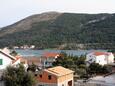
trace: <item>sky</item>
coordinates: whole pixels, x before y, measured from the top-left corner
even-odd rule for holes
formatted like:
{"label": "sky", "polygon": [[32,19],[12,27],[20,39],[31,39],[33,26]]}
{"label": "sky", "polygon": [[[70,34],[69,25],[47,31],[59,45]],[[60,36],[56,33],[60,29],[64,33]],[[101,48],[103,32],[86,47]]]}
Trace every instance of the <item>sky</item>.
{"label": "sky", "polygon": [[97,13],[95,14],[100,13],[115,13],[115,0],[0,0],[0,27],[3,27],[14,23],[22,19],[24,19],[24,18],[34,14],[39,14],[45,12],[54,11],[61,12],[78,13],[90,13],[92,14]]}

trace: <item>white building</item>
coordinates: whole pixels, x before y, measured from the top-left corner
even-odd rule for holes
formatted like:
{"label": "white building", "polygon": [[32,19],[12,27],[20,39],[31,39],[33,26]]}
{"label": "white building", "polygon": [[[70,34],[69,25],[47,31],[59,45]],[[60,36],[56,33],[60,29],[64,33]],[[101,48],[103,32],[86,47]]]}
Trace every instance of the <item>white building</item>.
{"label": "white building", "polygon": [[[15,56],[15,57],[11,55],[10,56],[10,51],[8,49],[4,48],[2,51],[0,48],[0,70],[4,69],[8,66],[15,66],[20,63],[21,63],[22,58],[19,56]],[[28,63],[24,63],[24,67],[25,65],[28,66],[26,64]]]}
{"label": "white building", "polygon": [[88,65],[94,62],[96,63],[100,63],[98,64],[102,65],[114,63],[114,55],[110,52],[99,52],[95,51],[93,52],[92,52],[86,55],[86,61],[87,65]]}

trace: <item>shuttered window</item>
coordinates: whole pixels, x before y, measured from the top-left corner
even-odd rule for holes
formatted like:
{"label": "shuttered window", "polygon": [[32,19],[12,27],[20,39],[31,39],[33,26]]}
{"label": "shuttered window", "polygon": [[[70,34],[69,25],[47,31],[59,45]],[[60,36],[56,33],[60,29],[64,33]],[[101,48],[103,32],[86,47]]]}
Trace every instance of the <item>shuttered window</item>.
{"label": "shuttered window", "polygon": [[3,63],[3,59],[0,59],[0,65],[4,64]]}

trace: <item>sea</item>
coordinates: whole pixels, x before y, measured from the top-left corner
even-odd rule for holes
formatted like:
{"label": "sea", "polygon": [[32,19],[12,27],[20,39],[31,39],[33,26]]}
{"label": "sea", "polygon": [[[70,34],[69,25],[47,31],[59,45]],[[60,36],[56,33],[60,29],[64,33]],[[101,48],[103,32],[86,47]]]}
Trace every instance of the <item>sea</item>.
{"label": "sea", "polygon": [[64,52],[68,54],[69,55],[77,56],[86,55],[88,53],[95,51],[100,51],[104,52],[108,50],[56,50],[52,49],[51,51],[51,49],[43,50],[37,50],[23,49],[16,49],[16,52],[20,55],[25,57],[29,57],[33,56],[38,57],[43,56],[44,53],[49,52],[54,53],[52,52],[57,53]]}

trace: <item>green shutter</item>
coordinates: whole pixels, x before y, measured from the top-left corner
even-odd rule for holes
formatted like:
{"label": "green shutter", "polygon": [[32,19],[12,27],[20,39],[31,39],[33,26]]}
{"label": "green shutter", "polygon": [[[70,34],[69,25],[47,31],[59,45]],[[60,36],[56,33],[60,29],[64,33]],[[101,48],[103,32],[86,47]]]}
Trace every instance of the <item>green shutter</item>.
{"label": "green shutter", "polygon": [[4,64],[3,63],[3,59],[0,59],[0,65]]}

